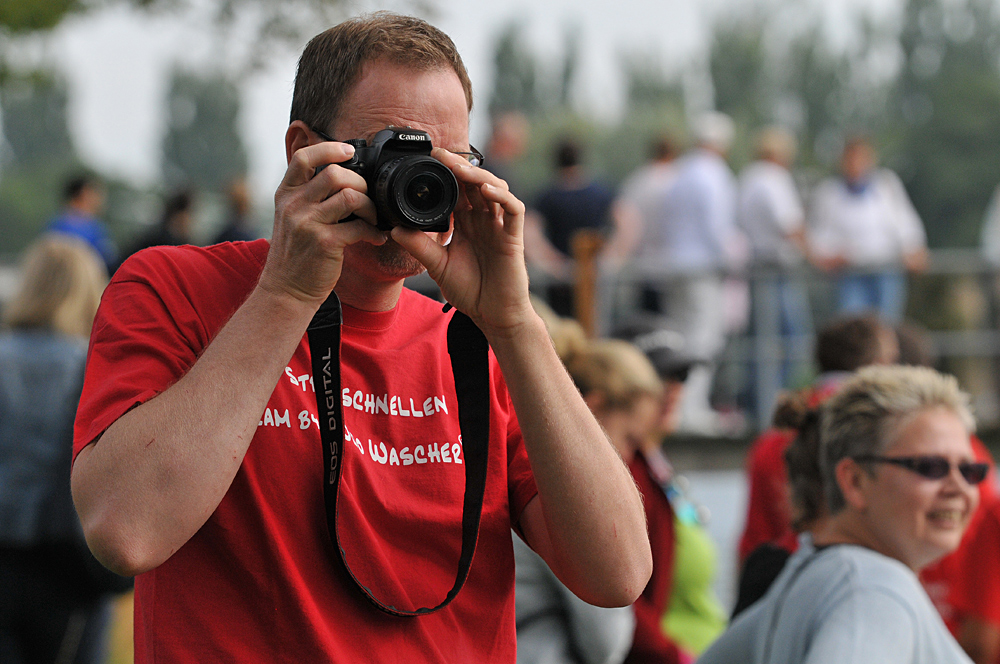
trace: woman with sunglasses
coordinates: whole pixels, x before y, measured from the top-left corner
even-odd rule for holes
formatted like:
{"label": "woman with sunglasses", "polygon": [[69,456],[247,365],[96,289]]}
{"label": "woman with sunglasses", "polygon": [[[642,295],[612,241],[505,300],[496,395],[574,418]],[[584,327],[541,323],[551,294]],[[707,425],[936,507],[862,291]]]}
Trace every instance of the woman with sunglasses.
{"label": "woman with sunglasses", "polygon": [[735,662],[786,664],[802,662],[942,664],[971,662],[945,627],[915,575],[927,564],[957,548],[979,499],[975,486],[985,478],[988,467],[975,461],[968,437],[974,424],[967,405],[968,397],[958,389],[956,380],[923,367],[868,367],[847,381],[822,409],[820,452],[828,519],[799,549],[763,598],[741,615],[699,661],[709,664]]}

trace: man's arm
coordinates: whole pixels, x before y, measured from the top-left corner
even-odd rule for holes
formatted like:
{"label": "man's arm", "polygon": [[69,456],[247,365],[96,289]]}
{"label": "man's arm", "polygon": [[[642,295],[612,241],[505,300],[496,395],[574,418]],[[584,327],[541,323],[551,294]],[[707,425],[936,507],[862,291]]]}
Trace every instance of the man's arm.
{"label": "man's arm", "polygon": [[353,149],[341,143],[327,142],[290,152],[290,165],[276,196],[276,222],[267,262],[256,287],[186,374],[160,394],[123,415],[76,457],[72,478],[74,499],[89,545],[102,562],[116,572],[131,576],[157,567],[183,545],[210,517],[228,490],[248,448],[263,409],[313,315],[339,279],[344,247],[360,240],[380,244],[386,236],[364,220],[336,224],[352,211],[367,219],[374,219],[373,203],[365,196],[365,182],[358,174],[332,166],[313,176],[318,165],[343,161]]}
{"label": "man's arm", "polygon": [[650,577],[652,563],[641,499],[628,471],[589,410],[552,347],[544,325],[529,303],[523,244],[524,207],[496,177],[440,149],[433,154],[452,169],[465,189],[455,213],[455,233],[449,246],[440,246],[419,232],[395,227],[392,237],[425,265],[449,302],[472,318],[485,334],[499,362],[515,408],[539,494],[526,506],[519,524],[530,546],[541,555],[561,580],[582,599],[601,606],[620,606],[634,602]]}

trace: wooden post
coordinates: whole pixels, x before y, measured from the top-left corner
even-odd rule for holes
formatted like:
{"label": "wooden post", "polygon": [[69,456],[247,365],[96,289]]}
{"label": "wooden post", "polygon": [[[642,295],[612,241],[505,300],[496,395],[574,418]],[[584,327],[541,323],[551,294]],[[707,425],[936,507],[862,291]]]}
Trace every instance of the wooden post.
{"label": "wooden post", "polygon": [[575,262],[574,287],[574,303],[575,317],[590,338],[596,335],[598,265],[597,257],[604,243],[604,237],[598,232],[583,228],[573,235],[571,246]]}

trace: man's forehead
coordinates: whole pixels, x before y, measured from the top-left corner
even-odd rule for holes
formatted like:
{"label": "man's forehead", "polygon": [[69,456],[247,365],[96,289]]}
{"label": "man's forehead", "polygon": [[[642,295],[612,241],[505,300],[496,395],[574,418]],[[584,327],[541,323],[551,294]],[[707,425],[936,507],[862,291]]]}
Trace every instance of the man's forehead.
{"label": "man's forehead", "polygon": [[380,61],[366,65],[342,106],[340,116],[333,130],[336,139],[361,138],[369,140],[379,131],[389,126],[409,127],[427,132],[435,145],[453,149],[465,149],[468,145],[468,112],[463,89],[457,75],[450,69],[417,69]]}

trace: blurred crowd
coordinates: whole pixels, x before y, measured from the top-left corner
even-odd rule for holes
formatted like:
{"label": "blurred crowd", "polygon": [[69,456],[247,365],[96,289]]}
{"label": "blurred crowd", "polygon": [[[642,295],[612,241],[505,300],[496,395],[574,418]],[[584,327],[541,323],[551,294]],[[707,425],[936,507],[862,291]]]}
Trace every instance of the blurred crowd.
{"label": "blurred crowd", "polygon": [[[623,317],[644,317],[683,336],[688,353],[700,360],[688,380],[680,425],[683,431],[712,435],[738,432],[743,420],[727,416],[711,406],[717,362],[729,338],[749,327],[757,340],[774,334],[781,342],[776,346],[755,348],[757,355],[777,355],[778,376],[767,375],[762,357],[751,359],[754,369],[739,400],[766,416],[771,411],[773,393],[802,381],[802,358],[807,358],[815,327],[802,266],[812,266],[836,283],[835,315],[875,311],[890,323],[902,320],[907,302],[907,273],[923,272],[929,262],[924,229],[897,175],[879,165],[874,145],[864,134],[846,138],[838,172],[805,192],[792,175],[797,149],[793,134],[777,125],[761,128],[754,137],[754,160],[736,176],[726,161],[734,139],[734,122],[722,113],[707,113],[692,123],[692,147],[682,153],[673,139],[659,136],[649,145],[650,160],[627,179],[617,193],[587,171],[580,141],[567,136],[552,146],[554,180],[530,205],[526,234],[526,257],[545,285],[540,293],[559,314],[580,316],[580,311],[596,305],[573,295],[580,269],[573,243],[583,237],[596,237],[601,247],[595,260],[603,276],[628,272],[632,288],[629,305],[614,312],[612,326]],[[525,125],[503,116],[496,125],[505,147],[500,173],[509,168],[512,140],[508,135]]]}
{"label": "blurred crowd", "polygon": [[735,606],[724,610],[712,589],[719,557],[706,530],[707,511],[689,498],[689,487],[668,459],[688,374],[697,362],[683,351],[679,336],[648,321],[619,328],[613,338],[588,338],[576,320],[557,316],[540,300],[536,305],[548,325],[555,346],[588,404],[627,464],[643,496],[654,559],[653,576],[639,600],[629,609],[600,609],[573,597],[533,552],[516,538],[518,662],[705,662],[900,661],[967,662],[959,645],[976,663],[1000,662],[1000,599],[989,560],[995,557],[1000,499],[992,455],[975,434],[967,399],[954,378],[933,371],[927,341],[906,324],[895,327],[878,314],[845,315],[819,329],[814,358],[819,373],[811,386],[781,397],[771,426],[752,442],[747,455],[748,504],[739,550],[739,587]]}
{"label": "blurred crowd", "polygon": [[[149,246],[191,243],[196,194],[190,189],[177,190],[165,197],[159,219],[122,251],[115,243],[101,218],[106,193],[101,179],[84,173],[70,177],[65,184],[62,209],[48,224],[40,238],[21,255],[18,286],[10,300],[3,303],[0,337],[0,662],[97,664],[107,661],[109,626],[116,615],[115,600],[124,597],[126,613],[133,580],[115,575],[96,561],[86,543],[69,493],[73,423],[82,388],[88,339],[101,296],[110,276],[127,256]],[[230,184],[227,217],[215,241],[251,240],[257,237],[250,223],[250,196],[242,180]]]}
{"label": "blurred crowd", "polygon": [[[897,175],[879,166],[874,146],[862,135],[844,143],[840,170],[803,196],[790,170],[797,154],[793,135],[780,127],[762,127],[755,138],[755,160],[736,177],[725,160],[735,134],[731,119],[713,112],[693,123],[694,144],[682,154],[673,140],[661,136],[650,145],[650,160],[615,191],[586,170],[583,144],[566,137],[553,146],[554,179],[529,205],[525,234],[526,260],[545,275],[535,301],[562,361],[642,492],[654,561],[652,579],[634,606],[614,609],[593,607],[574,596],[520,538],[516,537],[518,662],[692,662],[793,661],[806,640],[822,651],[815,661],[846,661],[843,621],[865,621],[869,659],[905,647],[919,650],[917,661],[962,661],[949,632],[976,662],[1000,662],[1000,572],[990,568],[1000,546],[1000,500],[991,454],[975,434],[965,397],[952,379],[932,371],[927,341],[904,322],[907,273],[925,270],[928,258],[923,227]],[[4,308],[0,348],[0,661],[103,662],[111,599],[130,588],[130,581],[104,571],[87,551],[69,494],[71,426],[81,387],[88,337],[101,290],[125,257],[145,247],[191,243],[195,193],[182,189],[166,197],[159,220],[125,249],[115,245],[100,218],[105,194],[98,178],[79,175],[66,183],[63,209],[22,257],[20,287]],[[705,527],[707,517],[669,461],[670,438],[679,431],[716,435],[736,430],[711,404],[715,366],[728,338],[740,325],[761,326],[776,321],[785,340],[780,388],[794,385],[796,344],[812,347],[811,385],[784,394],[774,410],[773,425],[754,439],[747,456],[748,510],[739,549],[741,575],[737,606],[724,608],[713,591],[718,555]],[[601,337],[579,324],[579,238],[597,237],[597,265],[601,271],[638,270],[634,306]],[[496,120],[486,166],[505,179],[523,150],[528,124],[511,113]],[[814,319],[799,268],[808,263],[837,281],[837,319],[814,332]],[[227,217],[214,242],[253,240],[247,185],[232,183]],[[901,610],[920,633],[900,631]]]}

